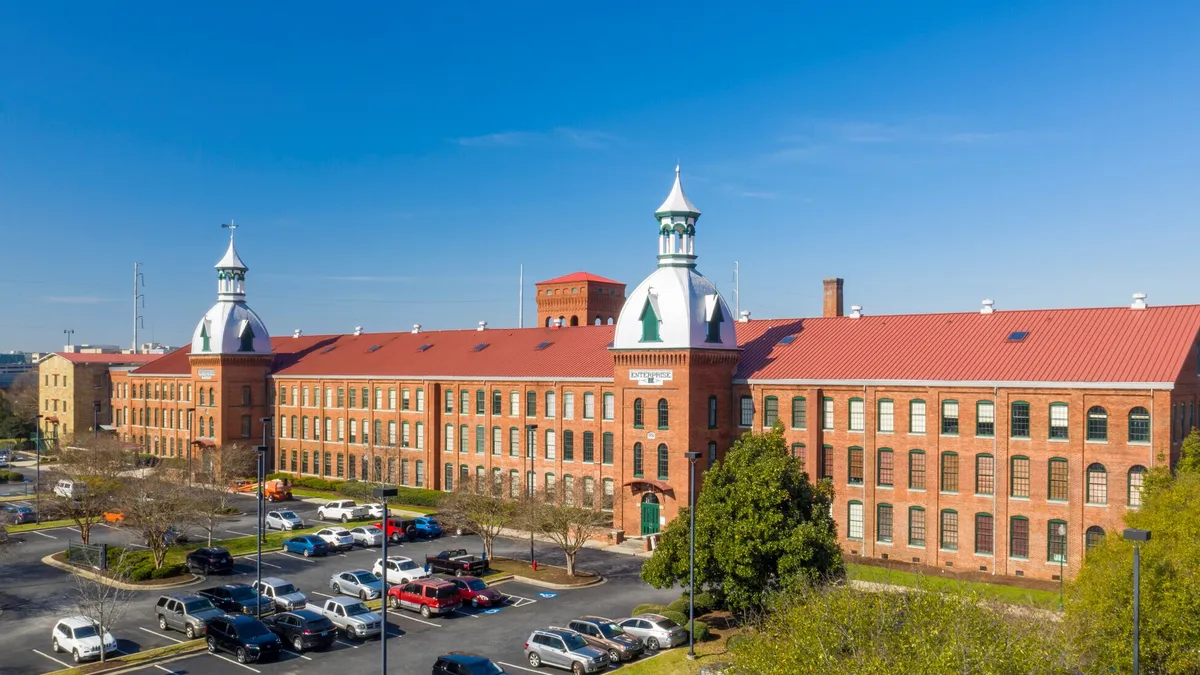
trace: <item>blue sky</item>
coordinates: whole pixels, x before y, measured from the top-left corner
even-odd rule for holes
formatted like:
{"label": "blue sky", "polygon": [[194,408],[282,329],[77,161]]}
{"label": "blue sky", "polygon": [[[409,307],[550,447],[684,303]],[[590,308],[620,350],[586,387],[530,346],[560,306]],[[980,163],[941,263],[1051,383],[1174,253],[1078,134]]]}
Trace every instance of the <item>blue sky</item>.
{"label": "blue sky", "polygon": [[704,213],[697,228],[700,267],[732,301],[732,264],[741,261],[743,306],[757,317],[818,315],[822,277],[845,277],[847,300],[872,314],[972,310],[987,296],[1004,308],[1117,305],[1143,290],[1152,304],[1196,303],[1194,254],[1200,244],[1196,182],[1200,150],[1200,4],[1180,2],[776,3],[478,3],[342,3],[201,3],[37,3],[0,5],[0,350],[57,348],[70,328],[76,342],[130,343],[132,263],[144,263],[146,338],[181,345],[215,298],[214,265],[226,245],[220,223],[236,218],[240,253],[250,267],[248,299],[274,333],[402,330],[417,322],[431,328],[516,325],[518,263],[526,263],[526,317],[533,315],[532,281],[584,269],[635,285],[654,268],[654,209],[666,195],[678,159],[688,194]]}

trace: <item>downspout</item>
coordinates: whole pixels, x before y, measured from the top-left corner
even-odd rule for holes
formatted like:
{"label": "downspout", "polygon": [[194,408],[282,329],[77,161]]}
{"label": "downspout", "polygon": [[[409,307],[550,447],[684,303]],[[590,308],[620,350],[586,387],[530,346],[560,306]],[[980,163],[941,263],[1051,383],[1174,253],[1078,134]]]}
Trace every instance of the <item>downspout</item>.
{"label": "downspout", "polygon": [[996,528],[999,524],[995,521],[998,515],[997,510],[997,493],[1000,487],[999,474],[1000,463],[998,460],[998,438],[997,419],[998,389],[994,384],[993,389],[993,444],[994,482],[992,496],[993,522],[993,531],[992,536],[993,542],[993,556],[992,575],[995,576],[999,556],[995,545],[997,541]]}
{"label": "downspout", "polygon": [[[1155,420],[1154,415],[1155,408],[1154,403],[1154,395],[1155,391],[1153,387],[1150,390],[1151,397],[1150,418],[1150,444],[1148,462],[1148,467],[1153,468],[1154,452],[1154,424]],[[1168,449],[1168,467],[1170,463],[1170,449]]]}
{"label": "downspout", "polygon": [[[866,538],[865,526],[867,519],[866,508],[866,487],[868,480],[866,475],[867,455],[868,445],[867,441],[868,433],[866,429],[867,391],[867,385],[863,384],[863,412],[864,416],[863,443],[863,450],[864,474],[861,488],[864,513],[863,512],[864,530],[864,554],[867,543]],[[871,552],[870,557],[874,558],[877,553],[876,545],[877,535],[876,531],[870,542]],[[873,487],[873,497],[877,496],[875,485],[877,479],[872,481]],[[873,530],[878,527],[878,523],[872,518]],[[872,510],[876,510],[876,502],[872,500]],[[872,465],[877,471],[877,467],[873,460]]]}

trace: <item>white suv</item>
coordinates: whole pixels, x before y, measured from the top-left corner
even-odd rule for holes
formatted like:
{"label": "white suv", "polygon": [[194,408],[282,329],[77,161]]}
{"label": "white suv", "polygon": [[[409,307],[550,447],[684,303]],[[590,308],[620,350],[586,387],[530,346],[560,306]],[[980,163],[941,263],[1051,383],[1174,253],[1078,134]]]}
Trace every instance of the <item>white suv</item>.
{"label": "white suv", "polygon": [[[387,563],[387,580],[389,584],[401,584],[430,577],[430,573],[422,566],[418,565],[410,558],[397,556],[395,557],[389,556]],[[381,559],[377,559],[372,569],[372,573],[378,578],[382,578]]]}
{"label": "white suv", "polygon": [[274,529],[284,531],[299,529],[304,527],[304,522],[298,515],[291,511],[270,511],[265,518],[265,524],[267,529]]}
{"label": "white suv", "polygon": [[67,499],[75,499],[84,493],[87,487],[86,484],[76,482],[70,479],[64,479],[57,481],[52,492],[58,496]]}
{"label": "white suv", "polygon": [[[55,626],[52,632],[52,649],[55,653],[69,652],[76,663],[100,658],[101,641],[95,621],[83,616],[63,618]],[[106,655],[117,651],[117,642],[109,632],[105,631],[103,637],[103,648]]]}

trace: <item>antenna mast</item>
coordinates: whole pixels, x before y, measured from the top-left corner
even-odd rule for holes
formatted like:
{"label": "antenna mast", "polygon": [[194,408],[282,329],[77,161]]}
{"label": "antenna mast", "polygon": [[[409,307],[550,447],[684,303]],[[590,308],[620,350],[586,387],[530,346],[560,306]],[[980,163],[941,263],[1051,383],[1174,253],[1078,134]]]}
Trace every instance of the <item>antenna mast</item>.
{"label": "antenna mast", "polygon": [[739,262],[735,260],[734,276],[733,280],[734,284],[735,312],[735,317],[741,317],[740,308],[740,269]]}
{"label": "antenna mast", "polygon": [[523,311],[524,307],[523,296],[523,262],[520,266],[519,279],[519,301],[518,324],[518,328],[523,328]]}
{"label": "antenna mast", "polygon": [[134,268],[133,299],[133,340],[131,352],[135,354],[138,353],[138,334],[139,326],[144,326],[143,317],[139,311],[139,301],[144,309],[144,294],[139,293],[139,285],[144,289],[144,276],[140,271],[140,263],[135,262]]}

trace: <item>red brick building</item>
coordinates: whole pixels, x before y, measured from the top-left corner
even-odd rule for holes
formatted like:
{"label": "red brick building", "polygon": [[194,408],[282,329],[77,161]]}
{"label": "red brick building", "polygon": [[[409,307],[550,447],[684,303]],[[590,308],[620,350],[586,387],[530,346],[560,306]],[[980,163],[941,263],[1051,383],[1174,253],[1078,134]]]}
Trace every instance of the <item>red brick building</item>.
{"label": "red brick building", "polygon": [[1120,528],[1125,510],[1137,507],[1146,470],[1175,459],[1183,432],[1195,424],[1200,306],[1147,307],[1142,295],[1128,308],[998,311],[987,300],[979,312],[869,317],[856,306],[844,316],[842,280],[826,280],[820,318],[736,321],[717,288],[695,269],[695,226],[700,214],[684,194],[677,175],[670,196],[658,210],[658,268],[629,294],[621,283],[581,272],[538,284],[537,328],[363,333],[273,338],[244,300],[245,267],[231,244],[218,267],[218,301],[197,326],[192,345],[135,370],[112,372],[118,433],[158,454],[208,461],[229,442],[258,443],[268,425],[272,468],[303,474],[443,489],[501,474],[540,488],[580,483],[629,537],[656,532],[688,501],[688,449],[701,451],[698,476],[742,433],[782,424],[792,452],[813,478],[833,481],[836,519],[845,550],[861,555],[945,567],[1049,579],[1078,567],[1089,541]]}

